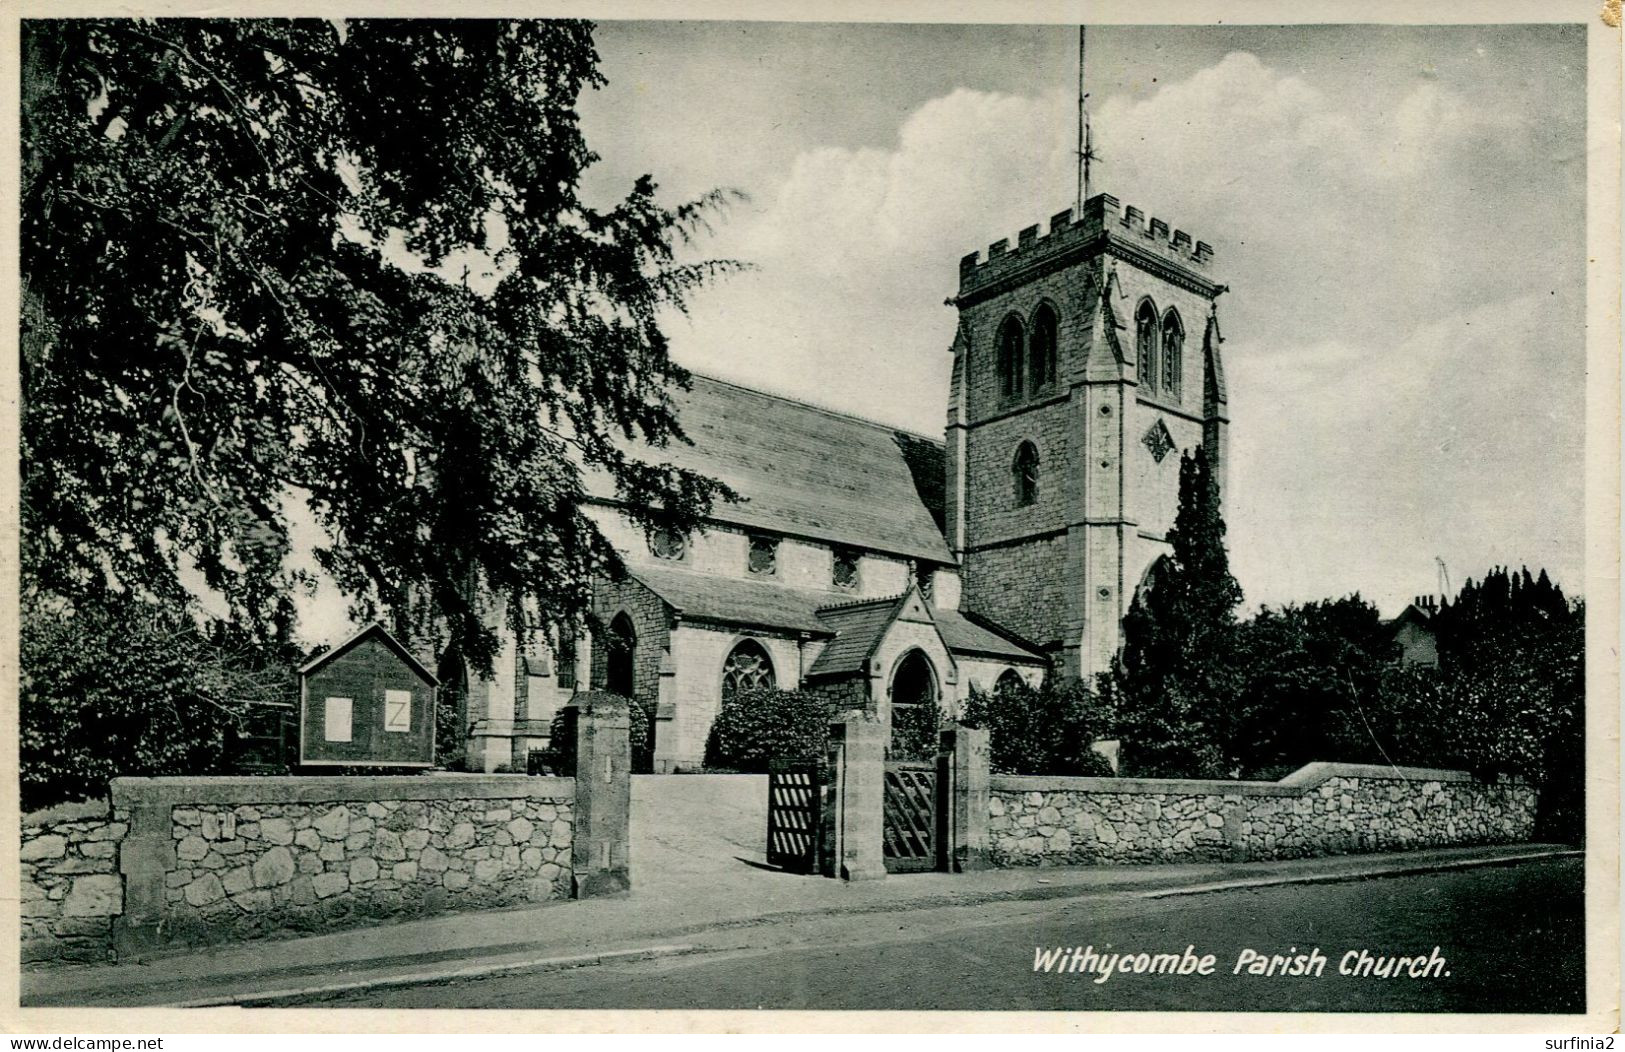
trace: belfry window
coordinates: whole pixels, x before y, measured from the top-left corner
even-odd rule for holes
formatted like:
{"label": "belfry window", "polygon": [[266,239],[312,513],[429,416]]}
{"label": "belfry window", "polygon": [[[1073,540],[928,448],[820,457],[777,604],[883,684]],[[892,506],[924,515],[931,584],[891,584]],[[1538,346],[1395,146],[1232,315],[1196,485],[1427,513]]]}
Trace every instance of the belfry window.
{"label": "belfry window", "polygon": [[1029,341],[1028,379],[1032,393],[1036,394],[1055,383],[1057,369],[1056,365],[1058,326],[1055,310],[1047,303],[1040,306],[1033,319],[1033,326]]}
{"label": "belfry window", "polygon": [[1148,391],[1154,390],[1156,386],[1158,320],[1155,306],[1148,299],[1141,303],[1136,315],[1137,374],[1140,385]]}
{"label": "belfry window", "polygon": [[754,640],[746,639],[736,645],[725,662],[720,693],[725,700],[743,691],[773,689],[775,685],[775,677],[770,657],[761,644]]}
{"label": "belfry window", "polygon": [[1176,311],[1170,308],[1164,317],[1162,325],[1162,387],[1172,397],[1176,399],[1180,396],[1182,373],[1182,348],[1184,333],[1181,321]]}
{"label": "belfry window", "polygon": [[1038,497],[1040,458],[1035,445],[1029,441],[1021,444],[1016,453],[1012,466],[1015,501],[1018,507],[1030,506],[1036,503]]}
{"label": "belfry window", "polygon": [[1013,315],[1006,318],[999,330],[997,342],[1001,398],[1008,400],[1023,395],[1025,386],[1025,361],[1026,353],[1024,333],[1020,320]]}

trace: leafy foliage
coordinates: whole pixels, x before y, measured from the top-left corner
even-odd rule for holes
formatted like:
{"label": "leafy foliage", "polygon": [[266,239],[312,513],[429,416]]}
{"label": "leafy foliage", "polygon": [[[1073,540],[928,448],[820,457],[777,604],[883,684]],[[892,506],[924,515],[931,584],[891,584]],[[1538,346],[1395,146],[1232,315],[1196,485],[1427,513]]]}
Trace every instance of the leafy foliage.
{"label": "leafy foliage", "polygon": [[[543,751],[542,763],[555,774],[572,777],[576,771],[578,709],[566,704],[555,715],[550,723],[548,748]],[[628,732],[634,772],[646,771],[647,767],[640,767],[638,757],[649,753],[652,747],[649,737],[649,722],[642,717],[642,710],[636,702],[627,699],[630,719]]]}
{"label": "leafy foliage", "polygon": [[927,760],[937,756],[940,740],[940,732],[946,717],[940,704],[934,696],[919,704],[894,706],[892,712],[891,738],[887,751],[888,758],[902,760]]}
{"label": "leafy foliage", "polygon": [[1228,661],[1239,673],[1241,688],[1232,705],[1225,760],[1245,776],[1271,778],[1316,759],[1468,769],[1486,776],[1508,774],[1530,779],[1541,787],[1540,836],[1578,842],[1583,831],[1584,685],[1584,604],[1569,601],[1547,575],[1498,568],[1445,602],[1432,620],[1441,656],[1438,669],[1393,665],[1392,627],[1380,621],[1376,609],[1357,596],[1262,612],[1238,626]]}
{"label": "leafy foliage", "polygon": [[117,776],[196,775],[228,768],[229,748],[252,702],[292,701],[296,694],[285,653],[266,653],[221,629],[208,636],[191,621],[139,603],[86,607],[71,611],[58,605],[25,607],[20,633],[19,766],[21,805],[26,810],[106,795],[108,779]]}
{"label": "leafy foliage", "polygon": [[[619,566],[611,545],[578,508],[585,470],[599,471],[640,525],[690,531],[726,488],[686,470],[632,456],[633,439],[656,449],[682,440],[668,391],[687,377],[670,359],[657,317],[727,265],[680,262],[677,252],[721,196],[673,209],[660,205],[646,176],[613,208],[592,208],[577,194],[580,174],[594,159],[577,126],[576,97],[601,83],[589,24],[572,20],[30,20],[23,25],[21,576],[25,593],[95,602],[109,596],[186,605],[200,580],[259,638],[288,638],[300,576],[288,567],[290,515],[301,501],[328,537],[315,554],[364,619],[387,611],[402,639],[434,639],[488,671],[496,647],[493,620],[572,627],[587,604],[592,576]],[[492,280],[468,280],[468,269],[490,266]]]}
{"label": "leafy foliage", "polygon": [[766,772],[773,760],[822,757],[828,737],[828,726],[841,708],[829,695],[811,692],[761,689],[742,691],[725,698],[708,734],[704,757],[706,766],[752,773]]}
{"label": "leafy foliage", "polygon": [[1262,611],[1236,627],[1228,660],[1235,670],[1238,694],[1222,711],[1223,765],[1244,777],[1274,779],[1312,761],[1333,758],[1353,761],[1372,752],[1372,740],[1364,724],[1381,706],[1381,685],[1392,647],[1390,635],[1375,606],[1357,595]]}
{"label": "leafy foliage", "polygon": [[1243,592],[1229,572],[1218,484],[1201,446],[1193,454],[1182,454],[1179,475],[1179,507],[1167,538],[1173,552],[1153,566],[1151,579],[1138,592],[1123,623],[1123,649],[1106,689],[1117,708],[1123,747],[1121,762],[1125,773],[1152,776],[1222,777],[1228,773],[1222,743],[1225,730],[1223,713],[1236,691],[1234,670],[1228,661],[1235,611]]}
{"label": "leafy foliage", "polygon": [[1106,776],[1114,774],[1108,761],[1090,748],[1095,741],[1108,736],[1112,717],[1102,699],[1077,680],[1057,682],[1053,677],[1036,689],[1022,683],[999,687],[990,694],[973,688],[960,722],[989,730],[990,764],[994,771],[1008,774]]}

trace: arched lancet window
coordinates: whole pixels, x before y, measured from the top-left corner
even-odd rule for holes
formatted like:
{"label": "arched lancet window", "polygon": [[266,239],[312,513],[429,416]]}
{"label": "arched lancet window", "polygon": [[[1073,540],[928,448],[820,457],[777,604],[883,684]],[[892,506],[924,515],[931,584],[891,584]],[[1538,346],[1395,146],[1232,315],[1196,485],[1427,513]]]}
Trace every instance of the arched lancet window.
{"label": "arched lancet window", "polygon": [[1001,397],[1006,399],[1018,397],[1024,390],[1025,342],[1023,329],[1019,320],[1013,315],[1005,319],[999,330],[998,339],[998,362]]}
{"label": "arched lancet window", "polygon": [[1055,382],[1057,370],[1057,346],[1058,324],[1054,309],[1047,303],[1040,306],[1034,316],[1032,332],[1029,341],[1028,379],[1032,392],[1036,393]]}
{"label": "arched lancet window", "polygon": [[1176,311],[1170,307],[1163,320],[1162,327],[1162,388],[1174,398],[1178,398],[1181,390],[1182,370],[1182,349],[1184,334],[1182,323]]}
{"label": "arched lancet window", "polygon": [[1149,299],[1140,303],[1136,316],[1137,371],[1140,385],[1149,391],[1156,389],[1157,335],[1158,325],[1156,309]]}
{"label": "arched lancet window", "polygon": [[605,688],[610,692],[629,698],[634,697],[635,679],[635,664],[637,635],[631,620],[623,611],[612,620],[605,642]]}
{"label": "arched lancet window", "polygon": [[745,639],[736,645],[725,662],[722,679],[721,691],[723,699],[730,698],[743,691],[774,688],[776,681],[771,660],[764,647],[757,640]]}
{"label": "arched lancet window", "polygon": [[1024,685],[1024,681],[1014,669],[1006,669],[996,680],[994,690],[996,694],[1018,689]]}
{"label": "arched lancet window", "polygon": [[1021,443],[1016,453],[1012,466],[1015,501],[1018,507],[1030,506],[1036,502],[1038,496],[1040,461],[1038,450],[1031,441]]}

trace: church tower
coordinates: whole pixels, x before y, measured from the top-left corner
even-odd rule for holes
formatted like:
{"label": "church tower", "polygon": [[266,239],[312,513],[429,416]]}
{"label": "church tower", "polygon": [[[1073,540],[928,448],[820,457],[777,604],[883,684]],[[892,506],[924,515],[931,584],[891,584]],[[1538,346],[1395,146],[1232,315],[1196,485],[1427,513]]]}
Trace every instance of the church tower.
{"label": "church tower", "polygon": [[1121,621],[1151,563],[1170,550],[1165,539],[1177,509],[1179,454],[1204,445],[1223,486],[1228,455],[1226,394],[1214,300],[1226,289],[1212,275],[1212,247],[1101,193],[1052,218],[1044,235],[1036,224],[1021,231],[1014,248],[1004,239],[961,260],[946,447],[948,541],[961,564],[964,608],[1009,628],[1042,648],[1062,675],[1087,678],[1109,668],[1120,644]]}

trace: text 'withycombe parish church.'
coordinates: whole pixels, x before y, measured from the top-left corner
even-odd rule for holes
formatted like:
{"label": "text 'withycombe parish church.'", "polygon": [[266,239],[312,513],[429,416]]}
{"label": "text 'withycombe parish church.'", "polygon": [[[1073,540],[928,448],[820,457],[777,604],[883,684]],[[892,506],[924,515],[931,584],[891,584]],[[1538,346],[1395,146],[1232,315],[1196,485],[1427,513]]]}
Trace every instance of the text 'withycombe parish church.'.
{"label": "text 'withycombe parish church.'", "polygon": [[646,536],[625,517],[605,484],[593,489],[590,511],[625,558],[628,577],[595,586],[596,635],[550,647],[547,640],[508,640],[495,677],[468,686],[471,767],[523,766],[528,750],[544,746],[551,717],[576,688],[603,688],[632,697],[654,714],[654,770],[691,770],[702,763],[707,735],[725,695],[759,686],[827,692],[890,723],[895,707],[936,701],[953,716],[973,687],[988,691],[1010,676],[1036,684],[1046,673],[1087,678],[1109,667],[1119,645],[1122,618],[1152,563],[1169,550],[1165,538],[1176,510],[1180,453],[1202,445],[1223,480],[1228,419],[1215,299],[1225,288],[1212,277],[1212,247],[1103,193],[1018,234],[962,259],[955,305],[959,314],[944,436],[927,437],[699,375],[675,400],[691,444],[659,451],[665,460],[724,481],[745,499],[719,505],[701,533]]}

